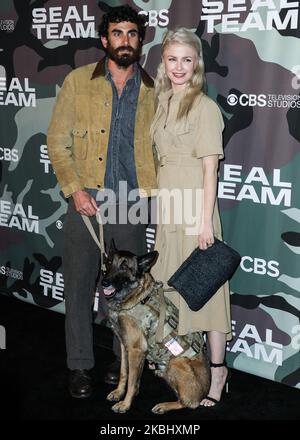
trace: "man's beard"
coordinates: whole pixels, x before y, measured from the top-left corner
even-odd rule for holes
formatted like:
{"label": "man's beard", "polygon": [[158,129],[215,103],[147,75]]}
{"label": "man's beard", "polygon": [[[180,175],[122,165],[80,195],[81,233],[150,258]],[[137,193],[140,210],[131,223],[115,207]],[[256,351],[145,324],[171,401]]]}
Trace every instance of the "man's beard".
{"label": "man's beard", "polygon": [[[111,46],[109,42],[108,42],[106,50],[107,52],[107,56],[115,62],[118,66],[126,68],[135,63],[139,61],[141,54],[141,48],[142,48],[141,44],[135,49],[130,46],[121,46],[115,49]],[[122,54],[120,53],[123,52]]]}

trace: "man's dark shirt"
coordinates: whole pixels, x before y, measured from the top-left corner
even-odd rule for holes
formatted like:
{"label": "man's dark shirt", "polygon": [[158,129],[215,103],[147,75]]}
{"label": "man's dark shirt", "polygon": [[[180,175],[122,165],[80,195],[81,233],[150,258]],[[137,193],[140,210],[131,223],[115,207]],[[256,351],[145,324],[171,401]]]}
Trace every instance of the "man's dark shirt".
{"label": "man's dark shirt", "polygon": [[112,111],[109,141],[107,155],[106,170],[104,182],[105,189],[111,189],[116,193],[117,201],[122,203],[122,196],[126,196],[126,193],[121,195],[121,201],[119,191],[119,181],[127,181],[127,191],[138,188],[134,152],[134,140],[135,118],[139,93],[140,89],[141,77],[137,64],[134,64],[134,72],[132,77],[128,79],[120,97],[118,95],[117,89],[113,81],[112,76],[106,65],[106,77],[111,83],[113,93],[112,106]]}

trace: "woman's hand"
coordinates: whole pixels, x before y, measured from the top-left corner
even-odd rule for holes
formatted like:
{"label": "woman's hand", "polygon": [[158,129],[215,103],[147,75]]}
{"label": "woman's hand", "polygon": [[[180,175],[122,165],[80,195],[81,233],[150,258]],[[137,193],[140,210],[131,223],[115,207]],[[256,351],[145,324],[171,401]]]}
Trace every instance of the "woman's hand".
{"label": "woman's hand", "polygon": [[213,245],[214,241],[214,232],[212,223],[208,223],[210,224],[204,224],[201,229],[201,231],[198,236],[198,241],[199,247],[201,250],[205,250],[209,247]]}

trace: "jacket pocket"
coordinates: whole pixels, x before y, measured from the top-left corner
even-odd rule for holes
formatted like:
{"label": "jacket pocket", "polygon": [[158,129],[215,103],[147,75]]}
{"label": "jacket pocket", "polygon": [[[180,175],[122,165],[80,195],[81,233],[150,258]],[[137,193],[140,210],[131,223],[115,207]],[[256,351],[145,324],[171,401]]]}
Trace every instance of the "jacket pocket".
{"label": "jacket pocket", "polygon": [[73,140],[72,151],[75,158],[78,159],[82,160],[86,159],[88,146],[88,141],[87,130],[85,129],[79,128],[75,128],[72,130]]}

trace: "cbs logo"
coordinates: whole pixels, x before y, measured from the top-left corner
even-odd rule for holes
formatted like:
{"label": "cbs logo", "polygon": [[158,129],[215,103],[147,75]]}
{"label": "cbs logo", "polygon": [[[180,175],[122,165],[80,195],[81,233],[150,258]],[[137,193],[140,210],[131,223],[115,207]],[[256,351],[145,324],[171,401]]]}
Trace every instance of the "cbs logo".
{"label": "cbs logo", "polygon": [[14,149],[0,147],[0,160],[16,162],[18,161],[18,150]]}
{"label": "cbs logo", "polygon": [[267,261],[261,258],[256,258],[258,257],[253,258],[249,256],[244,256],[241,261],[240,265],[243,271],[250,273],[253,273],[259,275],[267,275],[271,277],[278,277],[280,274],[278,267],[279,267],[279,263],[277,261],[273,260]]}
{"label": "cbs logo", "polygon": [[257,106],[261,107],[265,107],[267,104],[266,98],[267,99],[266,95],[262,94],[258,95],[252,94],[241,94],[239,97],[235,94],[230,94],[227,98],[227,102],[230,106],[234,106],[238,104],[244,107],[248,106],[253,107]]}
{"label": "cbs logo", "polygon": [[158,27],[156,26],[165,27],[169,24],[169,16],[168,18],[169,11],[166,9],[162,9],[158,11],[157,10],[141,11],[140,10],[139,14],[145,15],[149,18],[148,19],[147,25],[150,27]]}

